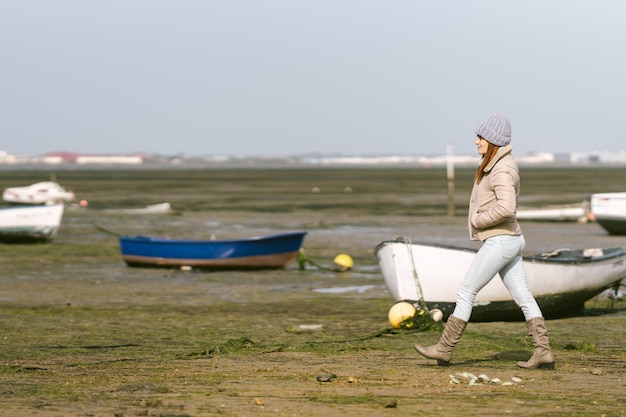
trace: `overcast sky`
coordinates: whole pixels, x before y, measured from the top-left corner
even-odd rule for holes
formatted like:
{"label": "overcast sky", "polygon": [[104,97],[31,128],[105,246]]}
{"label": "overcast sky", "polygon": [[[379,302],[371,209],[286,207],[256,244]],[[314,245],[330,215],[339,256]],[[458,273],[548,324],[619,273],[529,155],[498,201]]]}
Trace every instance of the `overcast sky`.
{"label": "overcast sky", "polygon": [[140,152],[197,155],[280,156],[316,153],[347,155],[423,155],[444,153],[447,144],[458,154],[474,154],[475,127],[483,117],[499,111],[511,119],[514,149],[521,155],[532,151],[564,152],[626,149],[626,0],[459,0],[453,1],[375,0],[0,0],[0,149],[15,154],[40,155],[50,151],[71,151],[85,153],[119,153]]}

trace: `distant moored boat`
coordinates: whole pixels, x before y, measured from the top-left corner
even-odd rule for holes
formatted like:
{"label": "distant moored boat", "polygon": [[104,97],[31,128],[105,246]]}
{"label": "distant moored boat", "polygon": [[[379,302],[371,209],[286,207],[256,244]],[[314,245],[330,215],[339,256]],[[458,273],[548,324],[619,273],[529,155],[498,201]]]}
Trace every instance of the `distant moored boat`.
{"label": "distant moored boat", "polygon": [[614,193],[602,193],[592,194],[591,199],[591,210],[594,220],[610,234],[615,235],[626,235],[626,192],[618,192]]}
{"label": "distant moored boat", "polygon": [[19,186],[6,188],[3,192],[3,198],[5,202],[20,204],[47,204],[61,202],[69,202],[74,200],[75,196],[73,192],[62,187],[58,183],[51,181],[45,181],[26,186]]}
{"label": "distant moored boat", "polygon": [[217,240],[188,240],[143,236],[123,236],[119,237],[122,256],[127,265],[143,267],[187,267],[203,269],[262,269],[281,268],[286,266],[295,259],[302,244],[307,231],[299,231],[278,234],[237,239]]}
{"label": "distant moored boat", "polygon": [[56,235],[60,226],[64,210],[64,204],[58,204],[8,207],[4,208],[0,208],[0,242],[5,243],[43,243],[51,241]]}

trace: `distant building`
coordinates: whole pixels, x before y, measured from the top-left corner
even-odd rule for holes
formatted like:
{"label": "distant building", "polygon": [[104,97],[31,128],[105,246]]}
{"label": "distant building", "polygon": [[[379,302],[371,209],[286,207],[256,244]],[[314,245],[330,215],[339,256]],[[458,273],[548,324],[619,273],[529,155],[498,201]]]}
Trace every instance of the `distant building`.
{"label": "distant building", "polygon": [[30,160],[30,158],[22,156],[13,155],[8,153],[5,151],[0,151],[0,164],[13,165],[15,164],[26,163]]}
{"label": "distant building", "polygon": [[626,151],[608,152],[610,151],[597,151],[593,152],[576,152],[570,154],[570,163],[590,163],[613,164],[626,164]]}
{"label": "distant building", "polygon": [[542,152],[540,153],[531,153],[522,156],[516,157],[519,163],[530,164],[547,164],[552,163],[556,161],[555,155],[551,153]]}
{"label": "distant building", "polygon": [[127,155],[81,155],[76,158],[76,164],[130,164],[134,165],[143,163],[143,159],[141,156],[133,155],[125,156]]}
{"label": "distant building", "polygon": [[44,163],[73,163],[82,165],[87,164],[139,164],[143,163],[143,157],[136,155],[86,155],[70,152],[51,152],[44,155],[43,160]]}
{"label": "distant building", "polygon": [[44,161],[50,161],[53,163],[58,163],[56,161],[60,161],[59,163],[75,163],[77,158],[79,155],[78,153],[68,152],[49,152],[43,156]]}

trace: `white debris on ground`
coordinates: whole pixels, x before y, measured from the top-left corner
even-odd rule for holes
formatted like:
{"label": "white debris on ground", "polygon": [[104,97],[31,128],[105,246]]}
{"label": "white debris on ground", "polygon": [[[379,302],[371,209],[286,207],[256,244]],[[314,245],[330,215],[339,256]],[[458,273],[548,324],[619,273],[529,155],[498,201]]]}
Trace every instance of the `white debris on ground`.
{"label": "white debris on ground", "polygon": [[484,374],[476,375],[472,373],[468,372],[459,372],[454,375],[450,374],[450,382],[454,384],[460,384],[462,380],[467,381],[468,385],[493,384],[500,384],[506,386],[518,384],[522,382],[522,379],[518,377],[511,377],[510,381],[503,381],[499,378],[495,377],[491,378]]}

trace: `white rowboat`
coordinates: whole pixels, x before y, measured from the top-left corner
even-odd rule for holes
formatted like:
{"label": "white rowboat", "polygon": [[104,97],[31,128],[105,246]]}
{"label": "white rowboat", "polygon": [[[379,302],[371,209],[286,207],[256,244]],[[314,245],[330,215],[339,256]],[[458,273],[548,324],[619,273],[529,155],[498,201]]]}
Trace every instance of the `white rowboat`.
{"label": "white rowboat", "polygon": [[[548,253],[524,257],[524,265],[530,289],[546,317],[556,317],[583,311],[585,301],[607,289],[618,285],[626,276],[626,247],[577,250],[561,249]],[[414,243],[409,240],[397,239],[381,242],[375,250],[386,286],[394,301],[420,301],[422,297],[429,309],[438,308],[447,316],[453,312],[458,289],[475,255],[477,250],[446,245],[423,243]],[[477,295],[472,316],[472,321],[523,320],[523,315],[499,277],[495,277]]]}
{"label": "white rowboat", "polygon": [[553,221],[558,222],[575,221],[580,223],[584,223],[588,221],[589,210],[584,204],[577,205],[550,206],[538,208],[519,208],[516,213],[517,220],[542,221]]}
{"label": "white rowboat", "polygon": [[75,196],[73,192],[62,187],[58,183],[51,181],[43,181],[28,186],[12,187],[6,188],[3,192],[3,199],[7,202],[17,204],[48,204],[60,202],[69,202],[74,200]]}
{"label": "white rowboat", "polygon": [[60,226],[64,210],[64,204],[60,204],[7,207],[8,208],[0,208],[0,242],[5,243],[41,243],[51,241],[56,235]]}
{"label": "white rowboat", "polygon": [[619,192],[615,193],[604,193],[592,194],[591,199],[591,209],[594,220],[610,234],[615,235],[626,235],[626,192]]}

